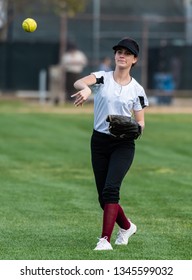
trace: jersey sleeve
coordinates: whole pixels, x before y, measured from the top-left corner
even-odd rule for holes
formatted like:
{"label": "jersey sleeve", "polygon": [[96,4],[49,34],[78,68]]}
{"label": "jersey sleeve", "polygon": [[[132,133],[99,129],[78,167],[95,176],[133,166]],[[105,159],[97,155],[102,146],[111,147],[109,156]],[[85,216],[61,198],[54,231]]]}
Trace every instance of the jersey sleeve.
{"label": "jersey sleeve", "polygon": [[136,96],[133,108],[136,111],[138,111],[143,109],[148,106],[149,106],[148,98],[147,97],[145,92],[143,88],[140,88],[140,90],[138,92],[137,96]]}
{"label": "jersey sleeve", "polygon": [[[92,74],[96,77],[97,81],[98,79],[102,79],[103,77],[103,84],[104,82],[105,71],[96,71],[98,72],[94,72],[90,73]],[[97,84],[99,84],[98,82]]]}
{"label": "jersey sleeve", "polygon": [[93,93],[97,93],[97,92],[101,85],[102,86],[104,84],[105,76],[105,71],[96,71],[98,72],[94,72],[90,73],[93,74],[96,78],[96,82],[95,84],[91,86],[91,88],[93,92]]}

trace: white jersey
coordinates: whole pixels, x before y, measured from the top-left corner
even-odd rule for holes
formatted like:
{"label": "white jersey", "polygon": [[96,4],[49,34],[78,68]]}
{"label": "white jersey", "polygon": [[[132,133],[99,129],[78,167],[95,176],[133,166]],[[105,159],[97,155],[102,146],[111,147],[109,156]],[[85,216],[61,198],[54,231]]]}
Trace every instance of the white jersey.
{"label": "white jersey", "polygon": [[109,134],[108,127],[110,123],[106,122],[107,115],[111,114],[118,115],[122,115],[130,117],[132,116],[133,111],[137,111],[141,110],[148,105],[148,101],[144,89],[133,77],[128,85],[122,86],[115,81],[113,77],[113,71],[107,72],[103,71],[93,72],[93,73],[97,79],[103,77],[103,83],[96,84],[92,86],[92,88],[94,95],[94,130],[104,133]]}

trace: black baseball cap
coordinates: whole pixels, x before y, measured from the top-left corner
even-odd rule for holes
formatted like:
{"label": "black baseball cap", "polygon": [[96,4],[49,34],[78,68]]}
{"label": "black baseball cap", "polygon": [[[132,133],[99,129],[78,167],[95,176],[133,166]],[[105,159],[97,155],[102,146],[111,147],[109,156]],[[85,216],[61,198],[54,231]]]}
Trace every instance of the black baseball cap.
{"label": "black baseball cap", "polygon": [[137,57],[139,53],[139,46],[136,41],[130,38],[125,38],[121,40],[120,40],[117,45],[113,46],[113,50],[115,50],[115,51],[121,48],[125,48],[127,49]]}

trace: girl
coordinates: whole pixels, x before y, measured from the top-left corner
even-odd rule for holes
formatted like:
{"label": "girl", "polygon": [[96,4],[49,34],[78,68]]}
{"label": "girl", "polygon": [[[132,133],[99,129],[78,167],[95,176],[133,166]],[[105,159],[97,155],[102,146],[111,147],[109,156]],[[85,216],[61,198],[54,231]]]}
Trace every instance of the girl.
{"label": "girl", "polygon": [[76,81],[73,86],[79,91],[71,96],[75,98],[74,105],[78,106],[82,105],[91,94],[93,88],[94,90],[94,127],[91,139],[91,151],[92,165],[98,194],[98,198],[100,205],[103,210],[103,224],[101,236],[96,246],[95,250],[113,250],[110,240],[115,223],[119,225],[119,230],[115,244],[118,245],[128,244],[128,238],[136,232],[137,228],[126,216],[119,202],[120,198],[120,188],[123,180],[133,161],[135,150],[135,144],[133,140],[122,138],[118,139],[109,134],[107,116],[111,114],[116,115],[122,115],[130,117],[134,115],[135,120],[139,123],[143,131],[145,123],[144,120],[144,108],[149,104],[144,89],[130,74],[131,68],[137,63],[139,51],[139,47],[136,41],[130,38],[124,38],[113,47],[115,63],[115,70],[109,72],[101,71],[95,72]]}

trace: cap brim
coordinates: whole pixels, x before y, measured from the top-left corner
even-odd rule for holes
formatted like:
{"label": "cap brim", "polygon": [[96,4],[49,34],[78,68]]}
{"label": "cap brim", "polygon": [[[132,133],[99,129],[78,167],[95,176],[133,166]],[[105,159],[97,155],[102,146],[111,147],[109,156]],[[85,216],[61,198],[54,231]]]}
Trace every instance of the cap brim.
{"label": "cap brim", "polygon": [[137,56],[138,54],[135,53],[132,49],[122,45],[115,45],[112,49],[116,51],[117,50],[123,48],[129,50],[133,55]]}

